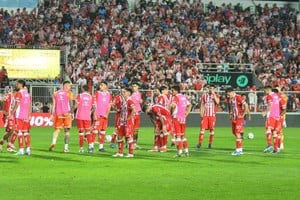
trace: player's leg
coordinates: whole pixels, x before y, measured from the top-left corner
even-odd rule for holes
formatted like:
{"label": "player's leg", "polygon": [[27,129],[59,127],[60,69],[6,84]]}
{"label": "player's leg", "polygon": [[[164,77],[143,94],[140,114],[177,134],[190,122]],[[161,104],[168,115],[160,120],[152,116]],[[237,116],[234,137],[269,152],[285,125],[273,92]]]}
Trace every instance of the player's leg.
{"label": "player's leg", "polygon": [[10,152],[15,152],[16,150],[16,148],[14,144],[17,138],[17,131],[15,130],[14,129],[7,145],[7,151]]}
{"label": "player's leg", "polygon": [[155,120],[154,129],[154,145],[152,149],[151,149],[147,151],[154,152],[158,152],[160,145],[160,136],[161,126],[160,122],[156,121]]}
{"label": "player's leg", "polygon": [[79,145],[80,149],[79,147],[79,153],[83,153],[84,151],[84,147],[83,149],[84,143],[84,133],[83,120],[76,119],[76,123],[78,132],[78,137]]}
{"label": "player's leg", "polygon": [[55,130],[54,133],[53,131],[52,142],[49,148],[49,151],[52,151],[56,145],[58,136],[59,136],[60,130],[62,127],[63,129],[63,119],[60,117],[56,115],[54,118],[54,126]]}
{"label": "player's leg", "polygon": [[237,155],[241,155],[243,154],[242,141],[241,133],[242,131],[242,125],[243,121],[235,120],[232,123],[232,127],[233,133],[235,136],[236,148],[234,152],[232,152],[232,155],[236,156]]}
{"label": "player's leg", "polygon": [[123,136],[124,138],[126,134],[125,133],[125,126],[120,126],[117,128],[118,138],[117,136],[118,141],[117,139],[118,145],[118,152],[113,155],[113,157],[123,157],[124,153],[123,155],[124,147],[124,143]]}
{"label": "player's leg", "polygon": [[110,148],[115,148],[115,144],[118,138],[117,129],[115,126],[114,131],[112,134],[112,138],[110,142]]}
{"label": "player's leg", "polygon": [[72,117],[73,116],[69,115],[65,117],[64,120],[64,134],[65,132],[64,141],[64,151],[65,153],[69,152],[69,148],[70,136],[70,131],[72,124],[71,125],[72,121]]}
{"label": "player's leg", "polygon": [[272,141],[272,131],[274,128],[274,126],[272,118],[267,118],[266,123],[266,137],[267,145],[264,150],[265,154],[267,152],[269,152],[273,150]]}
{"label": "player's leg", "polygon": [[134,154],[135,144],[133,136],[134,134],[134,123],[128,123],[127,121],[127,125],[125,129],[126,132],[126,136],[128,144],[128,149],[129,151],[127,156],[124,156],[128,158],[134,157]]}
{"label": "player's leg", "polygon": [[212,142],[213,144],[215,134],[214,131],[216,121],[216,117],[210,117],[209,126],[210,132],[209,141],[208,148],[212,148]]}
{"label": "player's leg", "polygon": [[134,148],[139,149],[140,149],[139,145],[137,144],[138,140],[138,137],[140,125],[140,115],[135,115],[134,118],[134,130],[133,134]]}
{"label": "player's leg", "polygon": [[16,119],[16,124],[17,136],[19,149],[16,154],[17,155],[24,155],[24,136],[22,131],[24,130],[24,120],[20,119]]}
{"label": "player's leg", "polygon": [[30,121],[25,121],[25,125],[24,130],[25,130],[24,135],[24,142],[25,140],[26,149],[25,153],[26,155],[30,155],[31,153],[31,144],[30,129]]}
{"label": "player's leg", "polygon": [[182,124],[184,123],[180,124],[181,126],[181,131],[182,135],[181,138],[184,151],[185,155],[188,156],[189,156],[188,143],[188,141],[186,137],[185,138],[186,132],[186,124]]}
{"label": "player's leg", "polygon": [[104,146],[105,138],[106,131],[108,123],[108,119],[106,118],[101,117],[100,120],[100,129],[98,139],[99,137],[99,151],[104,152],[105,152]]}
{"label": "player's leg", "polygon": [[208,118],[204,116],[201,121],[200,128],[200,132],[198,138],[198,145],[197,143],[196,148],[200,149],[202,145],[204,138],[205,131],[208,127]]}
{"label": "player's leg", "polygon": [[24,132],[24,140],[26,147],[25,155],[26,153],[26,155],[30,155],[31,153],[31,147],[30,149],[31,143],[30,138],[30,134],[29,129],[30,131],[30,125],[29,121],[24,122],[26,123],[26,128],[23,130],[27,130]]}

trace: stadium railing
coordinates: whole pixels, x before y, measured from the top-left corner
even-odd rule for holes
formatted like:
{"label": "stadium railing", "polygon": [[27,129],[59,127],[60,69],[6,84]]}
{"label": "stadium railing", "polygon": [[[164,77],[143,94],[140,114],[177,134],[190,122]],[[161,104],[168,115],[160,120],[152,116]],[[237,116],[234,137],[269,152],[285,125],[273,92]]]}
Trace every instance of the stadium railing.
{"label": "stadium railing", "polygon": [[[35,85],[33,84],[29,86],[29,90],[32,96],[33,106],[33,112],[41,112],[41,107],[47,103],[51,108],[52,100],[52,96],[54,92],[61,88],[61,85],[53,84],[43,84]],[[266,105],[264,99],[265,95],[263,91],[236,91],[237,94],[245,94],[247,99],[246,100],[250,107],[251,112],[261,112],[266,109]],[[200,106],[200,100],[202,95],[207,91],[205,87],[204,90],[200,91],[194,90],[186,90],[182,91],[189,99],[192,105],[192,112],[199,112]],[[300,105],[299,101],[300,97],[300,92],[290,91],[284,91],[288,98],[287,103],[287,112],[300,112]],[[220,96],[220,103],[218,107],[218,112],[227,112],[227,108],[225,90],[217,90],[217,92]],[[153,89],[145,90],[143,89],[139,91],[142,93],[143,102],[154,103],[155,96]],[[72,87],[72,91],[75,97],[80,91],[80,87],[74,84]],[[111,93],[115,96],[121,93],[119,89],[110,89]],[[4,88],[0,88],[0,100],[2,101],[5,93]]]}

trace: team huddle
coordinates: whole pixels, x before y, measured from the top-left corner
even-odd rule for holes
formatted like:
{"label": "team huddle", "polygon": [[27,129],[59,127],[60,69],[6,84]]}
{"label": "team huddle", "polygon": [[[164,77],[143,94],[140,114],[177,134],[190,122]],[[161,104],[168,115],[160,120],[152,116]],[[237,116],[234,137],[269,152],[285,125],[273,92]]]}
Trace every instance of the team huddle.
{"label": "team huddle", "polygon": [[[84,143],[88,144],[87,153],[94,153],[96,140],[99,145],[99,152],[105,152],[104,145],[106,132],[108,125],[108,117],[111,110],[116,111],[114,131],[112,135],[110,148],[114,148],[117,143],[117,151],[112,157],[125,157],[129,158],[134,157],[134,151],[139,148],[138,143],[138,135],[140,124],[140,115],[142,111],[149,116],[154,125],[154,146],[148,151],[161,152],[168,152],[167,145],[170,136],[171,138],[171,145],[177,147],[177,154],[173,157],[189,156],[188,142],[186,136],[186,119],[191,110],[192,106],[187,96],[182,94],[178,85],[171,86],[171,94],[167,86],[162,86],[154,90],[154,95],[153,104],[143,102],[142,95],[139,91],[139,85],[135,82],[130,85],[132,87],[125,87],[121,89],[120,94],[114,97],[108,90],[108,84],[104,81],[101,82],[97,91],[92,96],[88,91],[88,85],[81,86],[80,93],[74,98],[69,81],[65,81],[62,88],[54,93],[53,98],[53,106],[51,110],[51,119],[53,120],[55,129],[53,134],[52,141],[49,147],[49,151],[53,151],[56,145],[58,136],[61,130],[64,130],[64,152],[69,152],[70,130],[72,126],[72,121],[75,117],[79,135],[79,153],[85,152]],[[7,151],[16,152],[16,155],[31,155],[30,142],[30,135],[31,97],[25,85],[25,81],[18,80],[14,91],[8,92],[4,98],[3,117],[6,132],[0,142],[0,150],[2,150],[4,142],[7,141]],[[267,108],[263,114],[266,118],[266,130],[267,146],[263,152],[268,152],[277,153],[283,149],[283,124],[285,117],[287,98],[285,94],[281,92],[279,86],[273,89],[269,86],[265,86],[265,91]],[[231,154],[235,156],[244,154],[242,146],[244,130],[244,122],[247,115],[251,119],[249,108],[245,98],[242,95],[236,94],[231,87],[225,90],[227,99],[229,115],[232,127],[232,132],[235,137],[236,143],[236,148]],[[216,118],[217,107],[220,102],[220,96],[215,91],[214,85],[210,85],[208,91],[203,94],[200,99],[200,114],[201,122],[197,148],[200,149],[203,143],[205,131],[210,130],[208,148],[212,148]],[[14,143],[17,138],[18,140],[19,150],[17,152]],[[124,154],[124,147],[128,148],[128,154]]]}

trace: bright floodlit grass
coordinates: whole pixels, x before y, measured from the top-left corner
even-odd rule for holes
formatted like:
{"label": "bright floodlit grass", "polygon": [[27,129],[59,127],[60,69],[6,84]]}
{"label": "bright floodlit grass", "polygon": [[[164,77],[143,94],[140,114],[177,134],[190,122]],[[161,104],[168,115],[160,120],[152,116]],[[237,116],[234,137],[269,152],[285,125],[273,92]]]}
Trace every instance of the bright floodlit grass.
{"label": "bright floodlit grass", "polygon": [[[143,149],[135,151],[135,157],[130,159],[111,157],[117,149],[110,149],[106,142],[106,153],[95,152],[94,154],[78,153],[78,142],[76,128],[72,129],[70,153],[62,153],[63,147],[63,134],[61,134],[54,152],[48,151],[52,136],[53,128],[31,128],[32,155],[19,157],[4,150],[0,155],[0,183],[1,199],[28,199],[46,199],[83,199],[87,200],[94,199],[173,199],[196,199],[257,199],[261,200],[270,199],[300,199],[300,156],[299,145],[300,137],[299,128],[285,128],[285,150],[279,154],[262,153],[266,143],[263,128],[253,128],[247,127],[246,133],[251,132],[255,135],[254,140],[244,139],[244,156],[230,156],[236,144],[229,128],[217,128],[213,149],[207,149],[208,133],[206,133],[202,149],[196,150],[195,145],[197,144],[199,128],[187,128],[187,135],[190,146],[190,157],[172,158],[177,153],[174,147],[168,153],[146,152],[153,146],[153,128],[141,128],[139,144]],[[107,132],[111,135],[111,127]],[[4,130],[0,128],[2,136]]]}

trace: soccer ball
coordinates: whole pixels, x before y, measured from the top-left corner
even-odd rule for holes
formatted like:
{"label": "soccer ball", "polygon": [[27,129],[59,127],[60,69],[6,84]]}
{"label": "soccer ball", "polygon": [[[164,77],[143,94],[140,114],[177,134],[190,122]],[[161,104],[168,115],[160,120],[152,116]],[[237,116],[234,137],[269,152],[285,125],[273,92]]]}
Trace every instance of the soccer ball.
{"label": "soccer ball", "polygon": [[253,139],[254,138],[254,134],[252,133],[248,133],[247,138],[249,139]]}
{"label": "soccer ball", "polygon": [[110,135],[106,135],[105,138],[106,143],[107,142],[111,142],[112,136]]}

